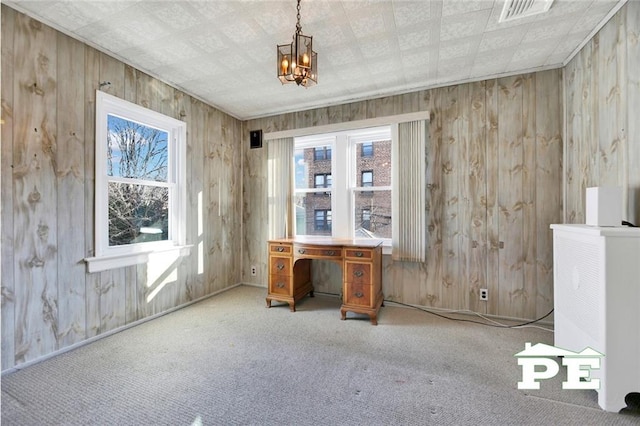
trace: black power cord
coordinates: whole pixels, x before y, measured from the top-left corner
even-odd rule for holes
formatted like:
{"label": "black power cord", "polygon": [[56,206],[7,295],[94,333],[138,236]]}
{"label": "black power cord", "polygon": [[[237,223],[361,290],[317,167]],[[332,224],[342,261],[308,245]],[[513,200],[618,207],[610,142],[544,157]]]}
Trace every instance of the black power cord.
{"label": "black power cord", "polygon": [[[384,299],[385,303],[395,304],[411,308],[422,311],[441,318],[453,321],[467,322],[487,326],[498,328],[517,328],[536,323],[549,316],[554,310],[553,308],[545,315],[536,319],[519,324],[511,325],[501,325],[461,318],[454,318],[428,310],[424,308],[395,301]],[[321,294],[339,297],[342,295],[336,293],[316,292],[317,294]],[[469,311],[470,314],[480,315],[480,314]],[[548,329],[549,332],[554,330]]]}
{"label": "black power cord", "polygon": [[[549,316],[554,310],[553,308],[546,314],[542,317],[519,324],[509,325],[504,325],[488,323],[469,319],[459,318],[454,318],[441,314],[428,310],[424,308],[402,303],[397,301],[385,300],[387,302],[404,306],[416,309],[433,315],[442,318],[453,321],[468,322],[481,325],[489,326],[497,328],[517,328],[529,325],[537,322]],[[469,310],[468,314],[474,314],[478,315],[480,314],[470,311]]]}

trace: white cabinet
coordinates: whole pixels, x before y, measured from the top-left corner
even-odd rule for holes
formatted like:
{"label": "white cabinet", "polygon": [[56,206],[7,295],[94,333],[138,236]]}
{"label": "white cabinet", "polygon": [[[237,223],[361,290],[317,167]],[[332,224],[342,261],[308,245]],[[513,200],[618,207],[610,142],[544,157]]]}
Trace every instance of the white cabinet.
{"label": "white cabinet", "polygon": [[618,411],[625,406],[624,397],[628,392],[640,392],[640,228],[614,227],[599,227],[583,225],[551,225],[553,232],[554,264],[554,344],[558,347],[577,352],[589,347],[603,354],[600,370],[591,370],[591,377],[600,379],[600,388],[598,392],[598,404],[606,411]]}

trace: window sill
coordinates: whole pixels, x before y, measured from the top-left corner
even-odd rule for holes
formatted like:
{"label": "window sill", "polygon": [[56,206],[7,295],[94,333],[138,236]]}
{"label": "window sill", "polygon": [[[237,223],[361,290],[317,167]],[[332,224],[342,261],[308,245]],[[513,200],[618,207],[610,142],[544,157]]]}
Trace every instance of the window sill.
{"label": "window sill", "polygon": [[176,246],[164,249],[158,249],[142,252],[104,256],[100,256],[85,258],[84,260],[87,264],[87,272],[92,273],[129,266],[145,263],[149,262],[149,255],[153,253],[179,251],[179,256],[181,257],[190,255],[192,245],[185,245],[181,246]]}
{"label": "window sill", "polygon": [[391,242],[384,242],[382,245],[382,254],[385,255],[391,255],[392,253],[392,246]]}

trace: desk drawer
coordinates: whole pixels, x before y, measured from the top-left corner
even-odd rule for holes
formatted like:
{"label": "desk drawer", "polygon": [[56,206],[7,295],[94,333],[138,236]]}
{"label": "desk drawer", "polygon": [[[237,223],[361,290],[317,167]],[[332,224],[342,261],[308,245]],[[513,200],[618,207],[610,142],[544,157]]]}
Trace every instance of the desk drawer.
{"label": "desk drawer", "polygon": [[286,275],[291,275],[292,267],[292,262],[291,258],[287,257],[270,256],[269,258],[270,266],[269,270],[271,274]]}
{"label": "desk drawer", "polygon": [[290,295],[291,283],[291,277],[283,275],[271,274],[269,282],[269,293],[276,294],[286,295]]}
{"label": "desk drawer", "polygon": [[358,263],[347,261],[345,263],[345,272],[344,281],[356,284],[371,284],[371,271],[372,265],[368,263]]}
{"label": "desk drawer", "polygon": [[345,286],[345,303],[351,305],[367,306],[371,306],[372,294],[372,286],[364,284],[347,283]]}
{"label": "desk drawer", "polygon": [[335,258],[339,259],[342,258],[342,248],[326,247],[314,247],[294,245],[294,256],[298,257],[321,258]]}
{"label": "desk drawer", "polygon": [[291,244],[279,243],[270,243],[269,246],[269,250],[270,254],[288,254],[290,255],[292,251],[292,246]]}
{"label": "desk drawer", "polygon": [[346,249],[345,252],[345,257],[347,258],[367,260],[371,260],[373,257],[373,250],[369,249]]}

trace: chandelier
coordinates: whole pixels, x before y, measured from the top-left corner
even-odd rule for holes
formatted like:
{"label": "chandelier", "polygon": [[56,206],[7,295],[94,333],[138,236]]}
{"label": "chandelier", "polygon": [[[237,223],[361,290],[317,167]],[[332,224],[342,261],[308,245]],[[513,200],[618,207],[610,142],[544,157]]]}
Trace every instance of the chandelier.
{"label": "chandelier", "polygon": [[300,16],[300,0],[297,0],[297,19],[296,30],[291,44],[277,45],[277,61],[278,77],[282,84],[286,84],[294,82],[299,86],[308,87],[317,84],[317,53],[312,50],[312,36],[307,36],[301,33]]}

